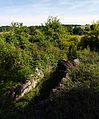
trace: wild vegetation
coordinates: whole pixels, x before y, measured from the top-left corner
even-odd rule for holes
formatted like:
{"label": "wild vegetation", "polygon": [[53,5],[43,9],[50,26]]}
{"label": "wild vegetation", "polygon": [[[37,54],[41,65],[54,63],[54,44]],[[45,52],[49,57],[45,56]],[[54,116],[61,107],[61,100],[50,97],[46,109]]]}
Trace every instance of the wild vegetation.
{"label": "wild vegetation", "polygon": [[[0,96],[1,94],[0,101],[0,118],[3,119],[44,119],[76,119],[99,119],[99,101],[98,103],[99,95],[99,22],[94,23],[90,25],[84,27],[78,26],[74,27],[70,26],[66,26],[60,23],[59,19],[55,17],[49,17],[46,23],[39,26],[33,26],[29,27],[25,26],[21,23],[11,23],[11,26],[6,29],[0,33]],[[50,81],[54,81],[56,75],[58,79],[61,74],[60,72],[56,73],[57,65],[58,61],[67,60],[71,63],[77,58],[80,60],[80,64],[76,66],[72,66],[68,71],[69,79],[62,82],[62,85],[64,85],[64,88],[56,94],[52,96],[48,96],[48,101],[44,108],[40,108],[38,114],[36,112],[37,105],[35,109],[34,99],[38,99],[42,89],[44,94],[48,90],[50,86],[51,88]],[[17,102],[13,102],[9,97],[9,91],[16,87],[20,85],[26,80],[31,80],[32,76],[35,72],[36,67],[37,68],[44,72],[44,77],[37,86],[37,87],[24,96],[22,99]],[[41,115],[39,117],[35,116],[39,114]]]}

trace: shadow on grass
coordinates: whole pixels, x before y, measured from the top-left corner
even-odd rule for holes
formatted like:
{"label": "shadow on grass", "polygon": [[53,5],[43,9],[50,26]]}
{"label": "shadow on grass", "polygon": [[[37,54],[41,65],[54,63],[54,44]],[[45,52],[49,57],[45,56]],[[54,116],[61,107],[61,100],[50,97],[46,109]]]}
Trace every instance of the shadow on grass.
{"label": "shadow on grass", "polygon": [[[54,94],[53,98],[50,97],[50,93],[52,89],[56,87],[60,82],[66,73],[62,70],[55,69],[57,70],[51,74],[46,80],[38,85],[39,91],[39,95],[38,95],[31,100],[26,107],[17,109],[13,103],[6,102],[2,105],[0,105],[0,118],[3,119],[99,119],[99,88],[96,90],[95,88],[91,89],[93,88],[73,88],[73,89],[68,91],[68,93],[64,88],[64,93],[62,90],[62,92],[59,96],[55,96]],[[24,104],[24,99],[22,103]]]}
{"label": "shadow on grass", "polygon": [[99,119],[99,92],[95,91],[92,89],[77,89],[67,92],[63,92],[65,93],[58,97],[54,97],[53,100],[48,99],[46,102],[46,100],[37,104],[32,105],[34,104],[28,105],[28,106],[25,111],[26,116],[26,119]]}
{"label": "shadow on grass", "polygon": [[53,98],[49,96],[52,89],[59,85],[60,82],[64,76],[66,72],[65,72],[61,70],[57,70],[56,68],[56,71],[50,75],[50,76],[46,81],[41,84],[42,86],[40,89],[40,95],[37,96],[32,100],[31,101],[24,110],[25,118],[28,119],[99,119],[99,88],[95,89],[96,88],[75,88],[75,87],[71,90],[67,91],[64,89],[61,94],[58,95],[60,96],[55,96],[54,94]]}
{"label": "shadow on grass", "polygon": [[[15,108],[13,102],[12,104],[8,102],[7,102],[3,105],[0,108],[0,119],[99,119],[99,91],[94,89],[90,89],[79,88],[72,90],[71,90],[67,92],[64,90],[61,95],[57,96],[54,96],[51,100],[50,96],[44,98],[43,96],[40,100],[38,96],[38,101],[36,101],[32,100],[25,108],[21,108],[20,106],[20,109]],[[47,91],[46,92],[47,94]]]}

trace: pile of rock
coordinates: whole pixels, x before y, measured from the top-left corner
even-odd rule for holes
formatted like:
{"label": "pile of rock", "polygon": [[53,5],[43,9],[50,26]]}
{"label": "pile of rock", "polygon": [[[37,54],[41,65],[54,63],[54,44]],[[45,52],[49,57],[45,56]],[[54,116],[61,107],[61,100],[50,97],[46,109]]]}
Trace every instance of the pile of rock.
{"label": "pile of rock", "polygon": [[27,80],[29,79],[25,80],[25,81],[22,85],[15,88],[12,93],[12,97],[14,101],[17,101],[21,98],[27,93],[29,92],[34,88],[35,88],[40,81],[44,76],[44,74],[40,69],[36,68],[34,75],[29,76],[31,77],[31,80]]}

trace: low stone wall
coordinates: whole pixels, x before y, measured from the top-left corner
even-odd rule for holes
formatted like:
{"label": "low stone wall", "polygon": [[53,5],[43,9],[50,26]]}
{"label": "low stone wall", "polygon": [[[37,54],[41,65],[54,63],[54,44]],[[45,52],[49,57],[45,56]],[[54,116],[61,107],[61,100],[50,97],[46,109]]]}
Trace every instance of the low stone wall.
{"label": "low stone wall", "polygon": [[[75,67],[75,65],[79,65],[80,62],[79,59],[74,59],[73,63],[69,62],[70,61],[63,60],[59,61],[57,67],[56,71],[55,71],[53,76],[52,76],[50,80],[49,78],[49,84],[47,81],[46,85],[50,84],[49,85],[51,86],[49,86],[51,89],[48,90],[54,89],[52,88],[54,88],[59,84],[61,84],[61,81],[64,80],[68,80],[69,78],[68,74],[68,70],[74,65]],[[20,86],[15,88],[13,92],[12,91],[12,96],[14,101],[17,101],[21,98],[27,93],[29,92],[34,88],[35,88],[40,81],[44,76],[44,73],[39,69],[37,67],[34,74],[30,76],[30,79],[25,81],[25,83],[24,83]],[[45,92],[43,92],[44,94],[45,96]],[[47,91],[48,89],[48,88],[47,86]]]}
{"label": "low stone wall", "polygon": [[15,88],[12,93],[12,97],[14,101],[17,101],[21,98],[27,93],[29,92],[34,88],[35,88],[40,81],[44,76],[44,74],[40,69],[36,68],[36,70],[34,74],[30,76],[31,79],[30,80],[26,80],[25,83],[22,84],[22,85]]}

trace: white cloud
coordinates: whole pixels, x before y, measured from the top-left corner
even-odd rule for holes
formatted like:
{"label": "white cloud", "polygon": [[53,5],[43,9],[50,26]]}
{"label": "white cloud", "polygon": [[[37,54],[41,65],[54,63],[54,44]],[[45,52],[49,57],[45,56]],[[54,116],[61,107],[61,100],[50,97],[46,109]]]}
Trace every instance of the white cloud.
{"label": "white cloud", "polygon": [[19,17],[15,16],[11,17],[13,16],[0,16],[0,21],[1,19],[0,24],[1,25],[10,25],[12,21],[13,22],[21,22],[25,24],[23,25],[41,25],[42,22],[43,24],[46,20],[48,16],[42,16],[38,15],[40,16],[17,16]]}
{"label": "white cloud", "polygon": [[99,16],[72,16],[74,17],[70,16],[60,16],[60,21],[65,24],[90,24],[94,21],[98,21],[99,20]]}
{"label": "white cloud", "polygon": [[[28,4],[24,4],[16,5],[15,4],[11,6],[5,6],[5,8],[0,7],[0,25],[7,25],[14,21],[22,22],[27,25],[40,24],[45,22],[49,15],[50,16],[58,16],[60,19],[62,23],[69,24],[85,24],[90,23],[94,20],[98,20],[99,18],[99,14],[98,16],[99,11],[99,7],[98,9],[99,4],[99,0],[29,0]],[[20,2],[22,3],[23,0]],[[18,0],[13,0],[16,1]]]}
{"label": "white cloud", "polygon": [[[47,20],[48,16],[44,15],[46,16],[38,15],[40,16],[23,16],[25,17],[21,16],[19,17],[15,16],[11,17],[12,16],[0,16],[0,21],[1,19],[0,25],[10,25],[11,22],[21,22],[25,24],[23,25],[41,25],[42,22],[44,24]],[[83,16],[85,17],[77,16],[73,17],[69,16],[58,16],[58,18],[59,18],[61,23],[68,24],[90,24],[94,21],[95,21],[99,20],[99,16]]]}

